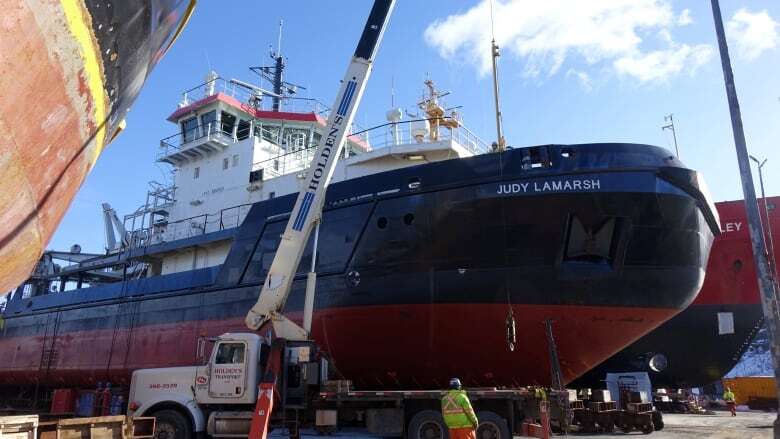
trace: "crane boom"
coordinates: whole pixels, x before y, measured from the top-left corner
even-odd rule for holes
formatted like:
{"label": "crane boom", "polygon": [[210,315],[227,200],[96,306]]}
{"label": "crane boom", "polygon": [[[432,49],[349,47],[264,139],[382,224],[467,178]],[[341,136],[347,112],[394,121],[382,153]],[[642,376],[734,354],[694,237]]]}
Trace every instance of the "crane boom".
{"label": "crane boom", "polygon": [[281,314],[291,289],[295,274],[313,227],[319,222],[325,198],[326,190],[348,135],[347,130],[351,125],[372,67],[372,63],[394,4],[396,0],[375,0],[358,44],[345,75],[324,129],[321,142],[317,149],[304,181],[304,185],[297,198],[274,258],[268,272],[257,302],[247,314],[245,324],[254,331],[271,320],[276,336],[294,340],[307,339],[308,333]]}

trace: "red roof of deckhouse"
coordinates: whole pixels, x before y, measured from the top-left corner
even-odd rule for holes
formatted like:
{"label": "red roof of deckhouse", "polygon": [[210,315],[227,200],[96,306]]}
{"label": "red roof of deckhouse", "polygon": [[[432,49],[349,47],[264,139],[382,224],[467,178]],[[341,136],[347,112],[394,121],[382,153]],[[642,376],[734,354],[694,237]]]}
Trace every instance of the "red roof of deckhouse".
{"label": "red roof of deckhouse", "polygon": [[177,110],[170,115],[167,120],[175,122],[184,115],[217,100],[234,107],[257,118],[268,119],[286,120],[308,122],[317,122],[324,125],[325,121],[315,113],[311,112],[306,113],[258,110],[242,103],[233,97],[220,92],[197,101],[191,104]]}
{"label": "red roof of deckhouse", "polygon": [[[315,122],[324,127],[326,121],[316,113],[312,112],[303,113],[297,112],[271,111],[255,109],[246,104],[243,104],[235,98],[220,92],[206,97],[174,111],[166,120],[176,123],[183,116],[215,101],[220,101],[252,116],[259,119],[271,119],[288,121],[311,122]],[[361,146],[366,150],[370,149],[364,141],[356,136],[349,136],[350,141]]]}

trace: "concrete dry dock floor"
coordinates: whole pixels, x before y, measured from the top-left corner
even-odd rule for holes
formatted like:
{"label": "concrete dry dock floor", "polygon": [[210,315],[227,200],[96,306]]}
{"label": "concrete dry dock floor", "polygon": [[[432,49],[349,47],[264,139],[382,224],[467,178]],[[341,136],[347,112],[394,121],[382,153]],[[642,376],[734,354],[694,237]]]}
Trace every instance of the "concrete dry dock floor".
{"label": "concrete dry dock floor", "polygon": [[[731,417],[729,412],[718,411],[713,415],[664,414],[665,429],[646,436],[636,431],[629,434],[624,434],[620,432],[608,435],[601,434],[597,435],[573,434],[567,437],[582,438],[591,437],[595,439],[608,438],[637,439],[645,437],[649,439],[678,439],[701,438],[728,439],[760,439],[772,437],[772,425],[776,416],[775,412],[739,412],[737,417]],[[358,429],[345,429],[328,436],[319,436],[312,430],[302,430],[302,438],[311,439],[344,438],[349,439],[376,439],[380,436],[369,435]],[[288,437],[283,430],[274,430],[268,437],[275,439]],[[522,439],[519,435],[513,439]]]}
{"label": "concrete dry dock floor", "polygon": [[[773,412],[738,412],[737,417],[732,417],[729,412],[718,411],[713,415],[671,414],[663,414],[665,425],[664,429],[646,436],[653,439],[677,439],[700,438],[730,439],[772,438],[772,426],[777,414]],[[645,437],[641,432],[633,432],[627,435],[619,432],[614,434],[593,436],[595,438],[614,438]],[[573,437],[585,437],[590,435],[577,434]]]}

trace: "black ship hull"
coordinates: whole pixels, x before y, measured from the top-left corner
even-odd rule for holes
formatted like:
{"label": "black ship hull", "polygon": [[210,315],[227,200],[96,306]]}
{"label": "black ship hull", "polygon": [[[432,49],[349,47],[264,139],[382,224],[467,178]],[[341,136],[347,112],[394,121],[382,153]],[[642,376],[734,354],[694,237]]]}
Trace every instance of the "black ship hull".
{"label": "black ship hull", "polygon": [[[697,173],[685,169],[662,149],[645,145],[607,145],[537,147],[405,168],[331,185],[321,226],[317,265],[318,277],[313,336],[332,358],[336,371],[362,387],[439,387],[444,377],[459,375],[470,385],[550,384],[544,320],[552,320],[565,382],[571,381],[684,309],[697,296],[718,219],[698,185]],[[133,369],[191,364],[204,354],[197,340],[243,328],[243,317],[256,299],[293,203],[293,195],[254,204],[238,231],[226,231],[234,240],[229,254],[221,266],[62,293],[11,300],[4,314],[6,325],[0,333],[0,351],[17,353],[0,366],[0,383],[86,384],[102,381],[126,384]],[[192,240],[130,251],[109,263],[116,264],[199,243]],[[307,264],[303,262],[286,310],[294,318],[301,313]],[[517,322],[517,349],[510,353],[505,338],[505,321],[510,310]],[[311,261],[311,244],[302,260]]]}

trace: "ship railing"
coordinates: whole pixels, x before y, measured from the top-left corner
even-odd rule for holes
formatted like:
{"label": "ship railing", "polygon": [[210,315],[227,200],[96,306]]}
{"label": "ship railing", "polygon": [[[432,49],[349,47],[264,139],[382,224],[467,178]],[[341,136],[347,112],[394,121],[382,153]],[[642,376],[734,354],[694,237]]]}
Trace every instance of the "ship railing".
{"label": "ship railing", "polygon": [[[428,136],[423,136],[418,140],[415,136],[418,123],[432,120],[430,119],[417,119],[401,122],[391,122],[354,134],[358,135],[364,135],[373,150],[400,145],[433,142]],[[306,148],[296,149],[253,164],[252,171],[263,169],[263,179],[272,178],[304,170],[308,168],[316,150],[316,144]],[[437,141],[444,142],[453,142],[475,155],[491,152],[490,146],[465,127],[461,125],[457,128],[452,129],[440,127]],[[362,152],[355,150],[349,150],[352,156]]]}
{"label": "ship railing", "polygon": [[131,248],[135,248],[177,240],[184,239],[237,227],[242,223],[251,208],[251,204],[242,204],[222,209],[216,213],[207,213],[171,222],[160,222],[146,228],[133,231],[131,238]]}
{"label": "ship railing", "polygon": [[262,161],[253,163],[252,171],[256,171],[262,169],[264,179],[276,177],[307,169],[317,149],[317,144],[306,148],[299,148]]}
{"label": "ship railing", "polygon": [[[354,134],[365,136],[372,148],[376,149],[393,146],[420,143],[429,143],[434,141],[430,136],[430,130],[424,128],[426,123],[430,123],[434,121],[450,121],[452,118],[422,118],[396,122],[390,122],[376,126]],[[491,147],[484,141],[458,121],[458,127],[452,129],[440,126],[437,141],[452,141],[475,155],[491,152]]]}
{"label": "ship railing", "polygon": [[[259,111],[273,111],[273,98],[251,90],[236,83],[218,76],[183,92],[180,106],[183,107],[209,97],[218,93],[234,98],[242,104],[246,104]],[[280,100],[280,107],[278,111],[304,113],[314,113],[326,118],[330,110],[329,106],[317,99],[293,96],[283,96]]]}

